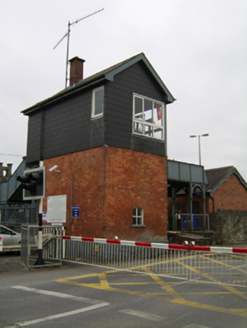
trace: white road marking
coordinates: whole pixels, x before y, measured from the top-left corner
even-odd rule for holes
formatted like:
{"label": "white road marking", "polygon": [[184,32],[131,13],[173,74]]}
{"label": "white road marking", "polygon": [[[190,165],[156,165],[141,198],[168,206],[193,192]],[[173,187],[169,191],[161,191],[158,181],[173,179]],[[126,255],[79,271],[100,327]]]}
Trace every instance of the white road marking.
{"label": "white road marking", "polygon": [[150,313],[139,311],[138,311],[131,309],[126,309],[118,311],[119,312],[135,316],[149,320],[156,321],[160,321],[164,320],[165,317],[160,316]]}
{"label": "white road marking", "polygon": [[195,324],[192,323],[192,324],[187,325],[182,328],[209,328],[211,327],[205,326],[203,326]]}
{"label": "white road marking", "polygon": [[7,327],[9,328],[24,327],[24,326],[33,325],[38,323],[61,318],[68,316],[74,315],[93,310],[101,308],[110,305],[109,303],[91,299],[83,297],[79,297],[67,294],[56,292],[55,292],[33,288],[22,286],[12,286],[12,289],[13,288],[29,292],[32,292],[44,295],[62,298],[86,303],[93,304],[93,305],[75,310],[61,313],[40,318],[32,320],[16,323],[15,325]]}
{"label": "white road marking", "polygon": [[44,295],[56,297],[60,298],[73,300],[76,301],[83,302],[91,304],[98,304],[102,303],[102,301],[91,299],[83,297],[80,297],[72,295],[56,292],[44,290],[37,289],[24,286],[12,286],[12,288],[13,288],[29,292],[32,292]]}
{"label": "white road marking", "polygon": [[23,326],[33,325],[38,323],[56,319],[59,319],[68,316],[74,315],[92,310],[94,310],[109,305],[109,303],[104,303],[102,302],[101,304],[93,305],[83,308],[76,310],[65,312],[54,315],[49,316],[41,318],[23,322],[16,323],[14,326],[10,326],[7,328],[25,327]]}

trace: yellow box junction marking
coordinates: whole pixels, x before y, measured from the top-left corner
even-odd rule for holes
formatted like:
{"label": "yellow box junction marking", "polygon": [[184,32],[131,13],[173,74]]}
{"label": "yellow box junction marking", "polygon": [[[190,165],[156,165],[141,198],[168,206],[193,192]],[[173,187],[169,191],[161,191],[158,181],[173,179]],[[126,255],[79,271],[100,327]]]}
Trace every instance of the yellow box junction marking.
{"label": "yellow box junction marking", "polygon": [[[166,282],[160,277],[165,275],[157,275],[152,272],[150,267],[161,264],[174,263],[178,264],[182,268],[189,270],[204,277],[209,281],[215,283],[219,282],[208,273],[201,272],[196,268],[185,264],[182,260],[196,257],[194,256],[187,256],[179,260],[175,259],[142,265],[137,266],[126,269],[128,271],[140,270],[144,273],[133,274],[129,273],[128,276],[144,275],[150,278],[151,282],[146,282],[110,283],[108,277],[117,273],[119,277],[121,273],[126,271],[114,270],[109,270],[104,272],[72,277],[56,280],[56,282],[68,284],[102,290],[121,293],[154,299],[191,307],[212,311],[240,316],[247,317],[247,309],[241,309],[225,308],[208,304],[198,303],[184,299],[183,295],[199,295],[197,294],[208,295],[212,294],[219,295],[231,295],[233,294],[242,298],[247,299],[247,292],[242,292],[231,286],[225,285],[221,285],[221,287],[227,290],[224,292],[183,293],[179,293],[172,287],[181,284],[181,281],[177,282],[172,281]],[[133,290],[133,285],[138,286],[152,284],[160,285],[164,291],[159,293],[147,293]],[[97,278],[97,283],[90,283],[86,282],[87,278]],[[117,288],[114,286],[127,286],[131,286],[131,290]],[[217,261],[211,258],[210,260],[221,264],[221,261]],[[235,269],[237,267],[226,265]],[[190,283],[185,281],[182,283]],[[210,258],[206,257],[207,261]],[[170,274],[170,279],[173,279]],[[202,255],[198,256],[202,258]]]}

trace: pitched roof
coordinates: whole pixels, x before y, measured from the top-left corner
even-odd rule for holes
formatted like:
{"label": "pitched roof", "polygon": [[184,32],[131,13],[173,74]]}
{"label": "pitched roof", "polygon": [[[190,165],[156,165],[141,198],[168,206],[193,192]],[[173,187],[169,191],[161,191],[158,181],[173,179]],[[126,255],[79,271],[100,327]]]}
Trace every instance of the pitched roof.
{"label": "pitched roof", "polygon": [[143,52],[139,54],[134,56],[114,65],[95,74],[80,81],[74,85],[69,87],[46,99],[22,111],[23,114],[28,115],[32,112],[37,110],[41,107],[49,104],[81,90],[85,88],[107,80],[109,81],[113,81],[115,75],[119,73],[140,61],[144,62],[144,63],[159,85],[166,95],[167,99],[167,103],[172,103],[175,99],[161,79],[150,63],[147,59]]}
{"label": "pitched roof", "polygon": [[245,187],[247,190],[247,184],[243,178],[234,166],[227,166],[229,167],[224,167],[206,170],[205,170],[208,182],[207,186],[206,187],[206,191],[210,193],[210,195],[213,195],[216,190],[220,188],[223,183],[224,182],[228,179],[231,174],[235,174],[239,179],[240,181]]}

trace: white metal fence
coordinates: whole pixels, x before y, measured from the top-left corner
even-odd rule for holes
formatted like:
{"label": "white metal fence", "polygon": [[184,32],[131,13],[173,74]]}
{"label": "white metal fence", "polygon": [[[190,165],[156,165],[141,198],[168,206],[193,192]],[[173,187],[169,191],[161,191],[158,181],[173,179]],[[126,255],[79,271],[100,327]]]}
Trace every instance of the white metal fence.
{"label": "white metal fence", "polygon": [[23,225],[21,230],[22,234],[21,247],[21,258],[26,267],[37,267],[39,266],[36,261],[39,256],[38,251],[38,233],[39,229],[42,229],[42,256],[45,263],[41,266],[48,266],[61,265],[62,261],[62,236],[64,231],[62,226],[45,226],[41,227],[37,225]]}
{"label": "white metal fence", "polygon": [[63,260],[83,263],[92,265],[103,266],[121,270],[126,270],[144,273],[159,275],[172,278],[176,278],[193,281],[227,284],[242,286],[247,286],[247,248],[208,247],[204,246],[177,245],[128,241],[112,240],[93,238],[63,236]]}
{"label": "white metal fence", "polygon": [[[190,244],[184,245],[179,245],[118,240],[80,237],[63,236],[63,231],[61,226],[47,226],[42,228],[43,232],[42,240],[43,244],[42,254],[46,266],[57,265],[61,265],[62,260],[107,267],[119,270],[125,270],[167,277],[192,281],[205,282],[243,286],[247,287],[247,248],[196,246]],[[28,267],[38,266],[35,263],[38,255],[37,242],[37,238],[40,227],[36,225],[22,226],[22,236],[21,257],[24,264]]]}

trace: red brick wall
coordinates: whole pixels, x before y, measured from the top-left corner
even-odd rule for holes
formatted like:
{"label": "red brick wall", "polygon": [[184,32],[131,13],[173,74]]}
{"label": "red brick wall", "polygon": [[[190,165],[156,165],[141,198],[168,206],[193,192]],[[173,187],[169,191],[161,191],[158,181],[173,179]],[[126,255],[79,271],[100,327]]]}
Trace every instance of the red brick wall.
{"label": "red brick wall", "polygon": [[[231,174],[228,179],[224,182],[218,190],[216,190],[213,196],[214,200],[214,211],[217,211],[219,209],[236,210],[247,211],[247,191],[246,189],[235,174]],[[207,201],[207,209],[209,212],[213,212],[213,201],[208,196]]]}
{"label": "red brick wall", "polygon": [[86,61],[77,57],[73,57],[75,58],[70,59],[70,86],[72,86],[76,83],[78,83],[82,78],[83,80],[83,71],[84,65],[82,64]]}
{"label": "red brick wall", "polygon": [[[108,147],[101,147],[93,149],[45,160],[46,172],[46,196],[67,195],[67,215],[66,234],[108,238],[113,238],[117,236],[121,239],[144,240],[166,237],[167,231],[167,161],[165,157],[123,149]],[[132,221],[132,211],[135,206],[144,208],[144,227],[135,228],[131,227]],[[71,186],[73,174],[73,205],[80,205],[80,218],[71,220]],[[49,172],[49,168],[56,164],[60,172]],[[44,211],[47,210],[45,198],[44,203]]]}
{"label": "red brick wall", "polygon": [[[69,154],[50,159],[44,161],[44,165],[46,168],[46,199],[48,196],[67,195],[67,212],[66,233],[74,235],[92,236],[93,237],[99,236],[100,224],[103,213],[104,195],[103,191],[104,185],[104,148],[96,148],[96,149]],[[73,181],[73,194],[72,192],[73,205],[80,205],[80,218],[71,220],[71,193],[72,179]],[[58,169],[60,172],[53,171],[49,173],[49,168],[54,165],[58,165]],[[44,203],[44,210],[47,210],[45,198]]]}

